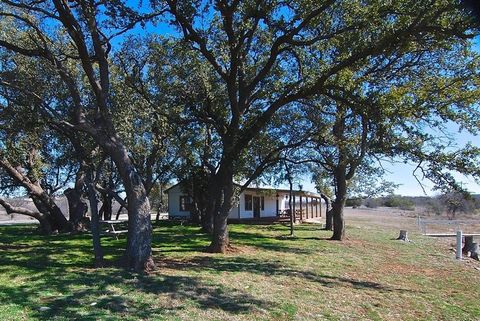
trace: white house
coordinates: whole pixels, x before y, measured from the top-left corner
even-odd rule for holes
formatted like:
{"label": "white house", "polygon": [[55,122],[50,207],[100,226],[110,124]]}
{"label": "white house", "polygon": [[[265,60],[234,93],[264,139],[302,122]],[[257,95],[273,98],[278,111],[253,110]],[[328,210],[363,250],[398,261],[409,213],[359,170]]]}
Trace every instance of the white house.
{"label": "white house", "polygon": [[[281,216],[289,213],[289,190],[269,188],[246,188],[240,195],[237,205],[232,208],[229,215],[229,219],[250,219]],[[302,218],[321,217],[321,199],[319,194],[298,190],[293,190],[292,208],[295,213]],[[183,217],[188,218],[190,215],[191,196],[183,191],[180,184],[176,184],[164,191],[168,194],[168,212],[170,217]]]}

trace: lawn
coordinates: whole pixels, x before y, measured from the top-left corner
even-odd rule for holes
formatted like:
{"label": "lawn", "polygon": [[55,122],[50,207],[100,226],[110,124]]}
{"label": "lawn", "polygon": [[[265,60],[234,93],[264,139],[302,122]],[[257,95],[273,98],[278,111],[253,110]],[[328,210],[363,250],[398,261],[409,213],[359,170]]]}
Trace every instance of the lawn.
{"label": "lawn", "polygon": [[[327,240],[330,233],[320,230],[318,225],[308,224],[298,226],[296,238],[284,238],[288,233],[287,227],[281,225],[259,226],[231,225],[231,236],[236,251],[227,255],[207,254],[201,251],[208,243],[208,238],[195,227],[162,223],[154,227],[154,254],[158,269],[150,275],[142,275],[115,268],[91,269],[91,241],[87,234],[74,236],[62,235],[46,237],[37,235],[34,226],[18,226],[0,227],[0,320],[281,320],[480,320],[480,273],[473,262],[457,262],[448,245],[437,240],[413,234],[414,242],[406,243],[392,239],[399,230],[366,225],[350,225],[347,230],[348,240],[341,242]],[[107,260],[113,261],[121,255],[125,239],[102,238]]]}

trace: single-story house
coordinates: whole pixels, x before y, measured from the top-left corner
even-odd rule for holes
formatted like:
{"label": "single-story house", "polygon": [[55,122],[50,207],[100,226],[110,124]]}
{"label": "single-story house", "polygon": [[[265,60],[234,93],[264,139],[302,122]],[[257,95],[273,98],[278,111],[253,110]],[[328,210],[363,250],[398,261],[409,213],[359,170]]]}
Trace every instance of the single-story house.
{"label": "single-story house", "polygon": [[[230,211],[229,218],[234,219],[250,219],[281,216],[289,213],[289,189],[261,188],[253,188],[248,187],[242,192],[236,205]],[[319,194],[301,190],[293,190],[292,209],[296,215],[305,218],[321,217],[321,198]],[[192,199],[188,194],[183,191],[180,184],[176,184],[165,190],[168,195],[168,212],[170,217],[183,217],[188,218],[190,215],[190,207]]]}

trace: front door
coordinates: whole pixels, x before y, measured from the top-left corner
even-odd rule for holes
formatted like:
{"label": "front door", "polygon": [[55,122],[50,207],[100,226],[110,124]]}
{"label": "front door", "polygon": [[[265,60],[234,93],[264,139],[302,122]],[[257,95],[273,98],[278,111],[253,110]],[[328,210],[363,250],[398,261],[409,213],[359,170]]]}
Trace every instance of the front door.
{"label": "front door", "polygon": [[254,218],[260,218],[260,210],[261,206],[260,197],[253,196],[253,214]]}

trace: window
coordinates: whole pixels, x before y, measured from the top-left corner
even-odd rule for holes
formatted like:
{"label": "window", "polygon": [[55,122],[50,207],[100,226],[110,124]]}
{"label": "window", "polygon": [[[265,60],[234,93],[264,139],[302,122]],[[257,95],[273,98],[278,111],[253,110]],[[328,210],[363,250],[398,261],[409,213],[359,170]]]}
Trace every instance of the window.
{"label": "window", "polygon": [[191,209],[191,198],[188,196],[180,196],[180,200],[179,198],[180,204],[180,211],[190,211]]}
{"label": "window", "polygon": [[252,195],[249,195],[245,194],[245,210],[248,211],[252,211],[253,208],[252,203]]}
{"label": "window", "polygon": [[261,209],[263,212],[264,208],[264,196],[261,196]]}

